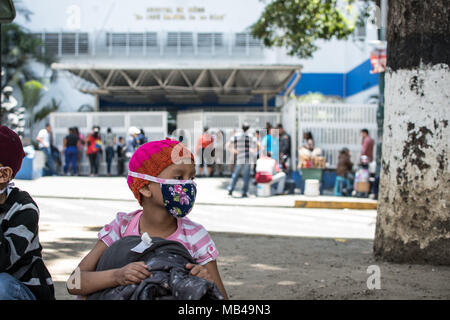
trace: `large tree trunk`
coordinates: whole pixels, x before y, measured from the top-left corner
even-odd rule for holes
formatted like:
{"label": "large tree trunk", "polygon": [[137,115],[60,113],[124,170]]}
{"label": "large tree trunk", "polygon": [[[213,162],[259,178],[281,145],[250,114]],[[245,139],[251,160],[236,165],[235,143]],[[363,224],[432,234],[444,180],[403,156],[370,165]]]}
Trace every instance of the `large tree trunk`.
{"label": "large tree trunk", "polygon": [[450,128],[450,80],[449,65],[450,47],[449,4],[448,0],[389,0],[387,65],[385,95],[386,100],[381,179],[374,251],[376,257],[389,261],[400,262],[442,264],[450,264],[450,176],[449,172]]}

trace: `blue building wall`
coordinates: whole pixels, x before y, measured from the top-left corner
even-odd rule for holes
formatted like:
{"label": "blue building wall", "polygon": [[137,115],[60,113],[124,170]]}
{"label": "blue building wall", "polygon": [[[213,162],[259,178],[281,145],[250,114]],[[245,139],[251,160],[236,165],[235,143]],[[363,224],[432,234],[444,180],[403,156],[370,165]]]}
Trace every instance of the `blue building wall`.
{"label": "blue building wall", "polygon": [[347,73],[302,73],[302,77],[295,87],[295,95],[302,95],[311,92],[319,92],[325,95],[339,96],[339,97],[344,98],[348,97],[368,89],[374,86],[378,85],[378,74],[370,74],[371,67],[370,58]]}

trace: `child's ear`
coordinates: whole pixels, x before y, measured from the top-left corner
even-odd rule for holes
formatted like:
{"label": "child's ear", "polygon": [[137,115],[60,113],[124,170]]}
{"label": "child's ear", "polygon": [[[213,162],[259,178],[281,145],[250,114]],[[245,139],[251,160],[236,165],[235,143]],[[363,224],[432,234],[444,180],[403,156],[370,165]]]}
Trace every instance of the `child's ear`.
{"label": "child's ear", "polygon": [[4,167],[4,168],[0,170],[0,183],[8,183],[11,179],[12,181],[13,174],[13,170],[9,167]]}
{"label": "child's ear", "polygon": [[143,196],[148,198],[152,197],[152,193],[150,189],[150,185],[148,184],[146,185],[140,189],[139,190],[139,191]]}

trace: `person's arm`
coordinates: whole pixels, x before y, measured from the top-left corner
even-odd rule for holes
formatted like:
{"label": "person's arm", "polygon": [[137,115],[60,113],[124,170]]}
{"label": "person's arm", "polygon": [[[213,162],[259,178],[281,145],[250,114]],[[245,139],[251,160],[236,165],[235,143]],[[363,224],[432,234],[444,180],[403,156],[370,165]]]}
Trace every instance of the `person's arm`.
{"label": "person's arm", "polygon": [[70,294],[85,296],[104,289],[116,287],[122,285],[126,285],[140,282],[150,276],[150,274],[144,262],[136,262],[128,264],[122,268],[103,271],[95,271],[98,262],[102,254],[107,248],[106,244],[99,239],[96,244],[86,257],[82,260],[78,266],[80,273],[80,288],[74,288],[70,282],[72,277],[67,281],[67,289]]}
{"label": "person's arm", "polygon": [[229,299],[222,281],[218,270],[216,261],[214,260],[204,264],[206,265],[186,264],[186,268],[191,270],[190,273],[191,275],[196,276],[215,283],[223,296],[227,301]]}

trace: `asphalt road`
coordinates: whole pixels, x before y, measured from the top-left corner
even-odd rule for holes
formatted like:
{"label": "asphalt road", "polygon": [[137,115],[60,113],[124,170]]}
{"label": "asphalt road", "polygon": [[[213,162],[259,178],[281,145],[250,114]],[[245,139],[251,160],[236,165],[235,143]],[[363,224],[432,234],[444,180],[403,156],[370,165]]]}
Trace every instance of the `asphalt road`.
{"label": "asphalt road", "polygon": [[[373,239],[375,231],[376,210],[301,209],[303,208],[246,207],[234,205],[196,205],[189,216],[191,220],[200,223],[209,231],[254,234],[311,237]],[[55,226],[59,224],[69,226],[100,227],[114,219],[117,211],[130,212],[139,208],[135,201],[83,200],[34,197],[40,209],[40,224]]]}

